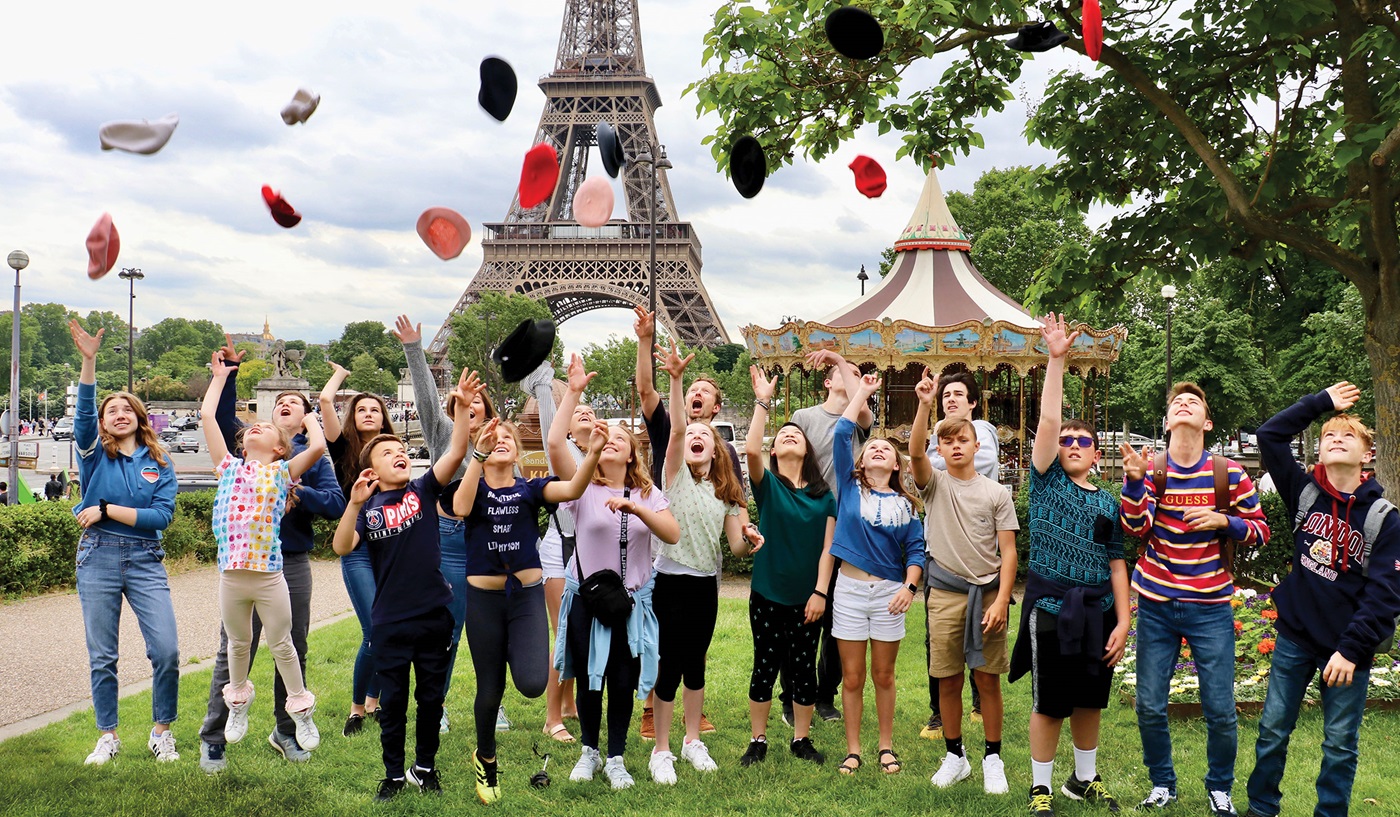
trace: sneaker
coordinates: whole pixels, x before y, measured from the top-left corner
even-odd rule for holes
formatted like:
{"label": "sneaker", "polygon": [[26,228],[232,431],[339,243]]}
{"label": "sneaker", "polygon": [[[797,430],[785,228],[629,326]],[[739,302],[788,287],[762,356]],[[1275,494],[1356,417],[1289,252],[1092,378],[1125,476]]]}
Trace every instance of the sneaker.
{"label": "sneaker", "polygon": [[634,785],[634,780],[625,767],[622,755],[608,758],[602,769],[613,790],[627,789]]}
{"label": "sneaker", "polygon": [[376,795],[375,800],[381,802],[391,800],[401,792],[405,786],[405,779],[392,779],[386,778],[381,781]]}
{"label": "sneaker", "polygon": [[310,759],[311,753],[303,748],[295,737],[284,735],[275,729],[268,736],[268,743],[289,762],[305,762]]}
{"label": "sneaker", "polygon": [[313,718],[315,710],[315,703],[303,710],[288,713],[295,724],[296,742],[303,750],[309,752],[317,748],[320,742],[320,734]]}
{"label": "sneaker", "polygon": [[249,711],[251,704],[255,697],[255,691],[250,688],[248,699],[240,703],[228,703],[228,714],[224,731],[225,742],[230,744],[240,742],[247,734],[249,723]]}
{"label": "sneaker", "polygon": [[940,713],[932,713],[927,722],[920,732],[920,738],[936,741],[943,739],[943,723]]}
{"label": "sneaker", "polygon": [[984,792],[988,794],[1006,794],[1009,790],[1004,768],[1004,763],[998,754],[985,756],[983,762]]}
{"label": "sneaker", "polygon": [[828,722],[836,722],[841,721],[842,717],[841,712],[830,702],[819,702],[815,708],[815,714],[822,720]]}
{"label": "sneaker", "polygon": [[983,723],[983,715],[980,706],[975,706],[970,713],[970,722],[976,724]]}
{"label": "sneaker", "polygon": [[362,731],[366,717],[359,714],[351,714],[347,719],[344,727],[342,733],[344,737],[351,737]]}
{"label": "sneaker", "polygon": [[699,733],[702,734],[713,733],[717,731],[715,726],[708,720],[706,716],[702,713],[699,726]]}
{"label": "sneaker", "polygon": [[148,740],[148,748],[153,754],[158,762],[171,762],[179,760],[180,756],[176,749],[175,739],[172,731],[168,730],[158,734],[152,733]]}
{"label": "sneaker", "polygon": [[406,781],[416,786],[424,793],[441,794],[442,790],[438,773],[435,769],[423,769],[415,764],[406,769]]}
{"label": "sneaker", "polygon": [[475,773],[475,789],[479,800],[484,804],[491,804],[501,800],[501,791],[499,783],[498,764],[494,762],[487,763],[479,759],[477,753],[473,750],[472,757],[472,762]]}
{"label": "sneaker", "polygon": [[654,782],[664,785],[675,785],[677,781],[674,765],[676,759],[674,754],[668,751],[658,751],[651,754],[648,765],[650,774]]}
{"label": "sneaker", "polygon": [[697,771],[706,772],[717,770],[717,765],[710,755],[704,743],[700,739],[683,742],[681,758],[691,764]]}
{"label": "sneaker", "polygon": [[790,751],[796,757],[803,760],[809,761],[817,765],[822,765],[825,759],[823,754],[816,750],[810,738],[810,737],[793,740],[790,745]]}
{"label": "sneaker", "polygon": [[1231,794],[1229,791],[1208,791],[1208,800],[1210,808],[1210,812],[1217,817],[1237,817],[1237,813],[1233,805]]}
{"label": "sneaker", "polygon": [[100,736],[94,750],[86,757],[85,765],[102,765],[114,757],[119,752],[121,745],[120,741],[114,734],[104,733]]}
{"label": "sneaker", "polygon": [[584,782],[593,780],[595,773],[601,770],[604,765],[598,749],[584,746],[580,758],[570,773],[569,779],[574,782]]}
{"label": "sneaker", "polygon": [[1033,817],[1054,817],[1053,798],[1050,788],[1042,785],[1031,788],[1029,794],[1029,810]]}
{"label": "sneaker", "polygon": [[946,788],[969,777],[971,773],[971,768],[969,760],[964,756],[947,753],[938,770],[931,778],[932,784],[940,788]]}
{"label": "sneaker", "polygon": [[222,772],[227,766],[224,744],[212,744],[201,740],[201,748],[199,766],[206,774],[216,774]]}
{"label": "sneaker", "polygon": [[510,731],[511,727],[511,722],[507,716],[503,706],[499,705],[495,725],[495,731],[500,732]]}
{"label": "sneaker", "polygon": [[440,734],[447,734],[450,730],[450,725],[447,711],[444,707],[443,713],[441,717],[439,730]]}
{"label": "sneaker", "polygon": [[643,707],[639,732],[641,739],[645,741],[655,741],[654,713],[652,708],[648,707]]}
{"label": "sneaker", "polygon": [[1177,796],[1176,792],[1166,787],[1158,786],[1154,786],[1146,798],[1143,799],[1138,806],[1139,811],[1152,808],[1164,808],[1177,800]]}
{"label": "sneaker", "polygon": [[792,701],[781,701],[781,715],[783,723],[789,727],[793,727],[794,723],[794,711]]}
{"label": "sneaker", "polygon": [[1085,801],[1103,804],[1113,813],[1118,813],[1120,809],[1119,805],[1102,783],[1101,776],[1097,775],[1090,781],[1080,781],[1075,774],[1071,773],[1061,790],[1064,795],[1076,801]]}
{"label": "sneaker", "polygon": [[741,766],[746,768],[755,764],[766,761],[768,746],[766,741],[754,739],[750,742],[746,751],[739,761]]}

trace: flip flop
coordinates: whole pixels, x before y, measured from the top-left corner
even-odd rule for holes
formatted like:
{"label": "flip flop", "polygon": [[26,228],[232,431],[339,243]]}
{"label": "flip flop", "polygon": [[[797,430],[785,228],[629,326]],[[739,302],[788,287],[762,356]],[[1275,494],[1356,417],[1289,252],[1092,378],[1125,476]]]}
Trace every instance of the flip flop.
{"label": "flip flop", "polygon": [[[863,765],[860,755],[855,753],[851,753],[839,764],[837,768],[840,773],[844,775],[854,775],[859,768]],[[854,759],[854,765],[849,764]]]}
{"label": "flip flop", "polygon": [[562,722],[551,729],[546,725],[542,730],[545,735],[554,740],[563,743],[572,743],[576,740],[569,732],[566,726]]}

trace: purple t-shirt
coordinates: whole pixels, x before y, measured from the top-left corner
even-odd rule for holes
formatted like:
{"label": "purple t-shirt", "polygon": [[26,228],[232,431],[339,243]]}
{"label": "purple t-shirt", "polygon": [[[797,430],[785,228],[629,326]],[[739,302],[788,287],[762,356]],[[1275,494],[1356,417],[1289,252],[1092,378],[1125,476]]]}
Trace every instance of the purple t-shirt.
{"label": "purple t-shirt", "polygon": [[442,488],[430,468],[424,475],[409,482],[404,488],[377,492],[362,507],[356,523],[360,546],[368,548],[375,577],[376,587],[371,616],[373,625],[409,620],[451,603],[452,592],[440,569],[441,556],[438,527],[437,498]]}
{"label": "purple t-shirt", "polygon": [[[568,574],[576,579],[580,578],[578,567],[581,562],[583,578],[603,569],[620,570],[620,556],[621,514],[608,509],[605,503],[610,497],[623,497],[623,490],[590,483],[581,498],[560,505],[574,515],[577,540],[575,557],[566,567]],[[649,528],[636,516],[629,514],[627,536],[628,541],[625,586],[634,591],[647,583],[652,573],[653,541]],[[630,498],[638,504],[655,512],[669,508],[668,500],[660,489],[654,486],[646,495],[632,489]]]}

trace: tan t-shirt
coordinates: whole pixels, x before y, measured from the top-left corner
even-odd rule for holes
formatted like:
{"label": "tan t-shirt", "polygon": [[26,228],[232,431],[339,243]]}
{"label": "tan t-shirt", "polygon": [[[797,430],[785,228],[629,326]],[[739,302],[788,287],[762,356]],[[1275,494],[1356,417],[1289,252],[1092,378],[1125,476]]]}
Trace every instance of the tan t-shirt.
{"label": "tan t-shirt", "polygon": [[979,474],[968,480],[960,480],[939,469],[934,469],[930,480],[921,493],[926,512],[925,533],[928,554],[942,567],[974,584],[988,584],[998,575],[1001,563],[996,532],[1020,530],[1011,496],[1005,487]]}

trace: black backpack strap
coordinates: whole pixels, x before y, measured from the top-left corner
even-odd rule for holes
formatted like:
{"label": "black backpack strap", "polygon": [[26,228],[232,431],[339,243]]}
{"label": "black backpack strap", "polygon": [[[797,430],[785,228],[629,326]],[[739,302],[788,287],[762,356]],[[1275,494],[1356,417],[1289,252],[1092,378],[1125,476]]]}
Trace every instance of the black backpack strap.
{"label": "black backpack strap", "polygon": [[[620,537],[620,572],[625,590],[627,560],[628,538],[628,513],[624,510],[621,514]],[[630,488],[624,488],[623,499],[630,499]]]}

